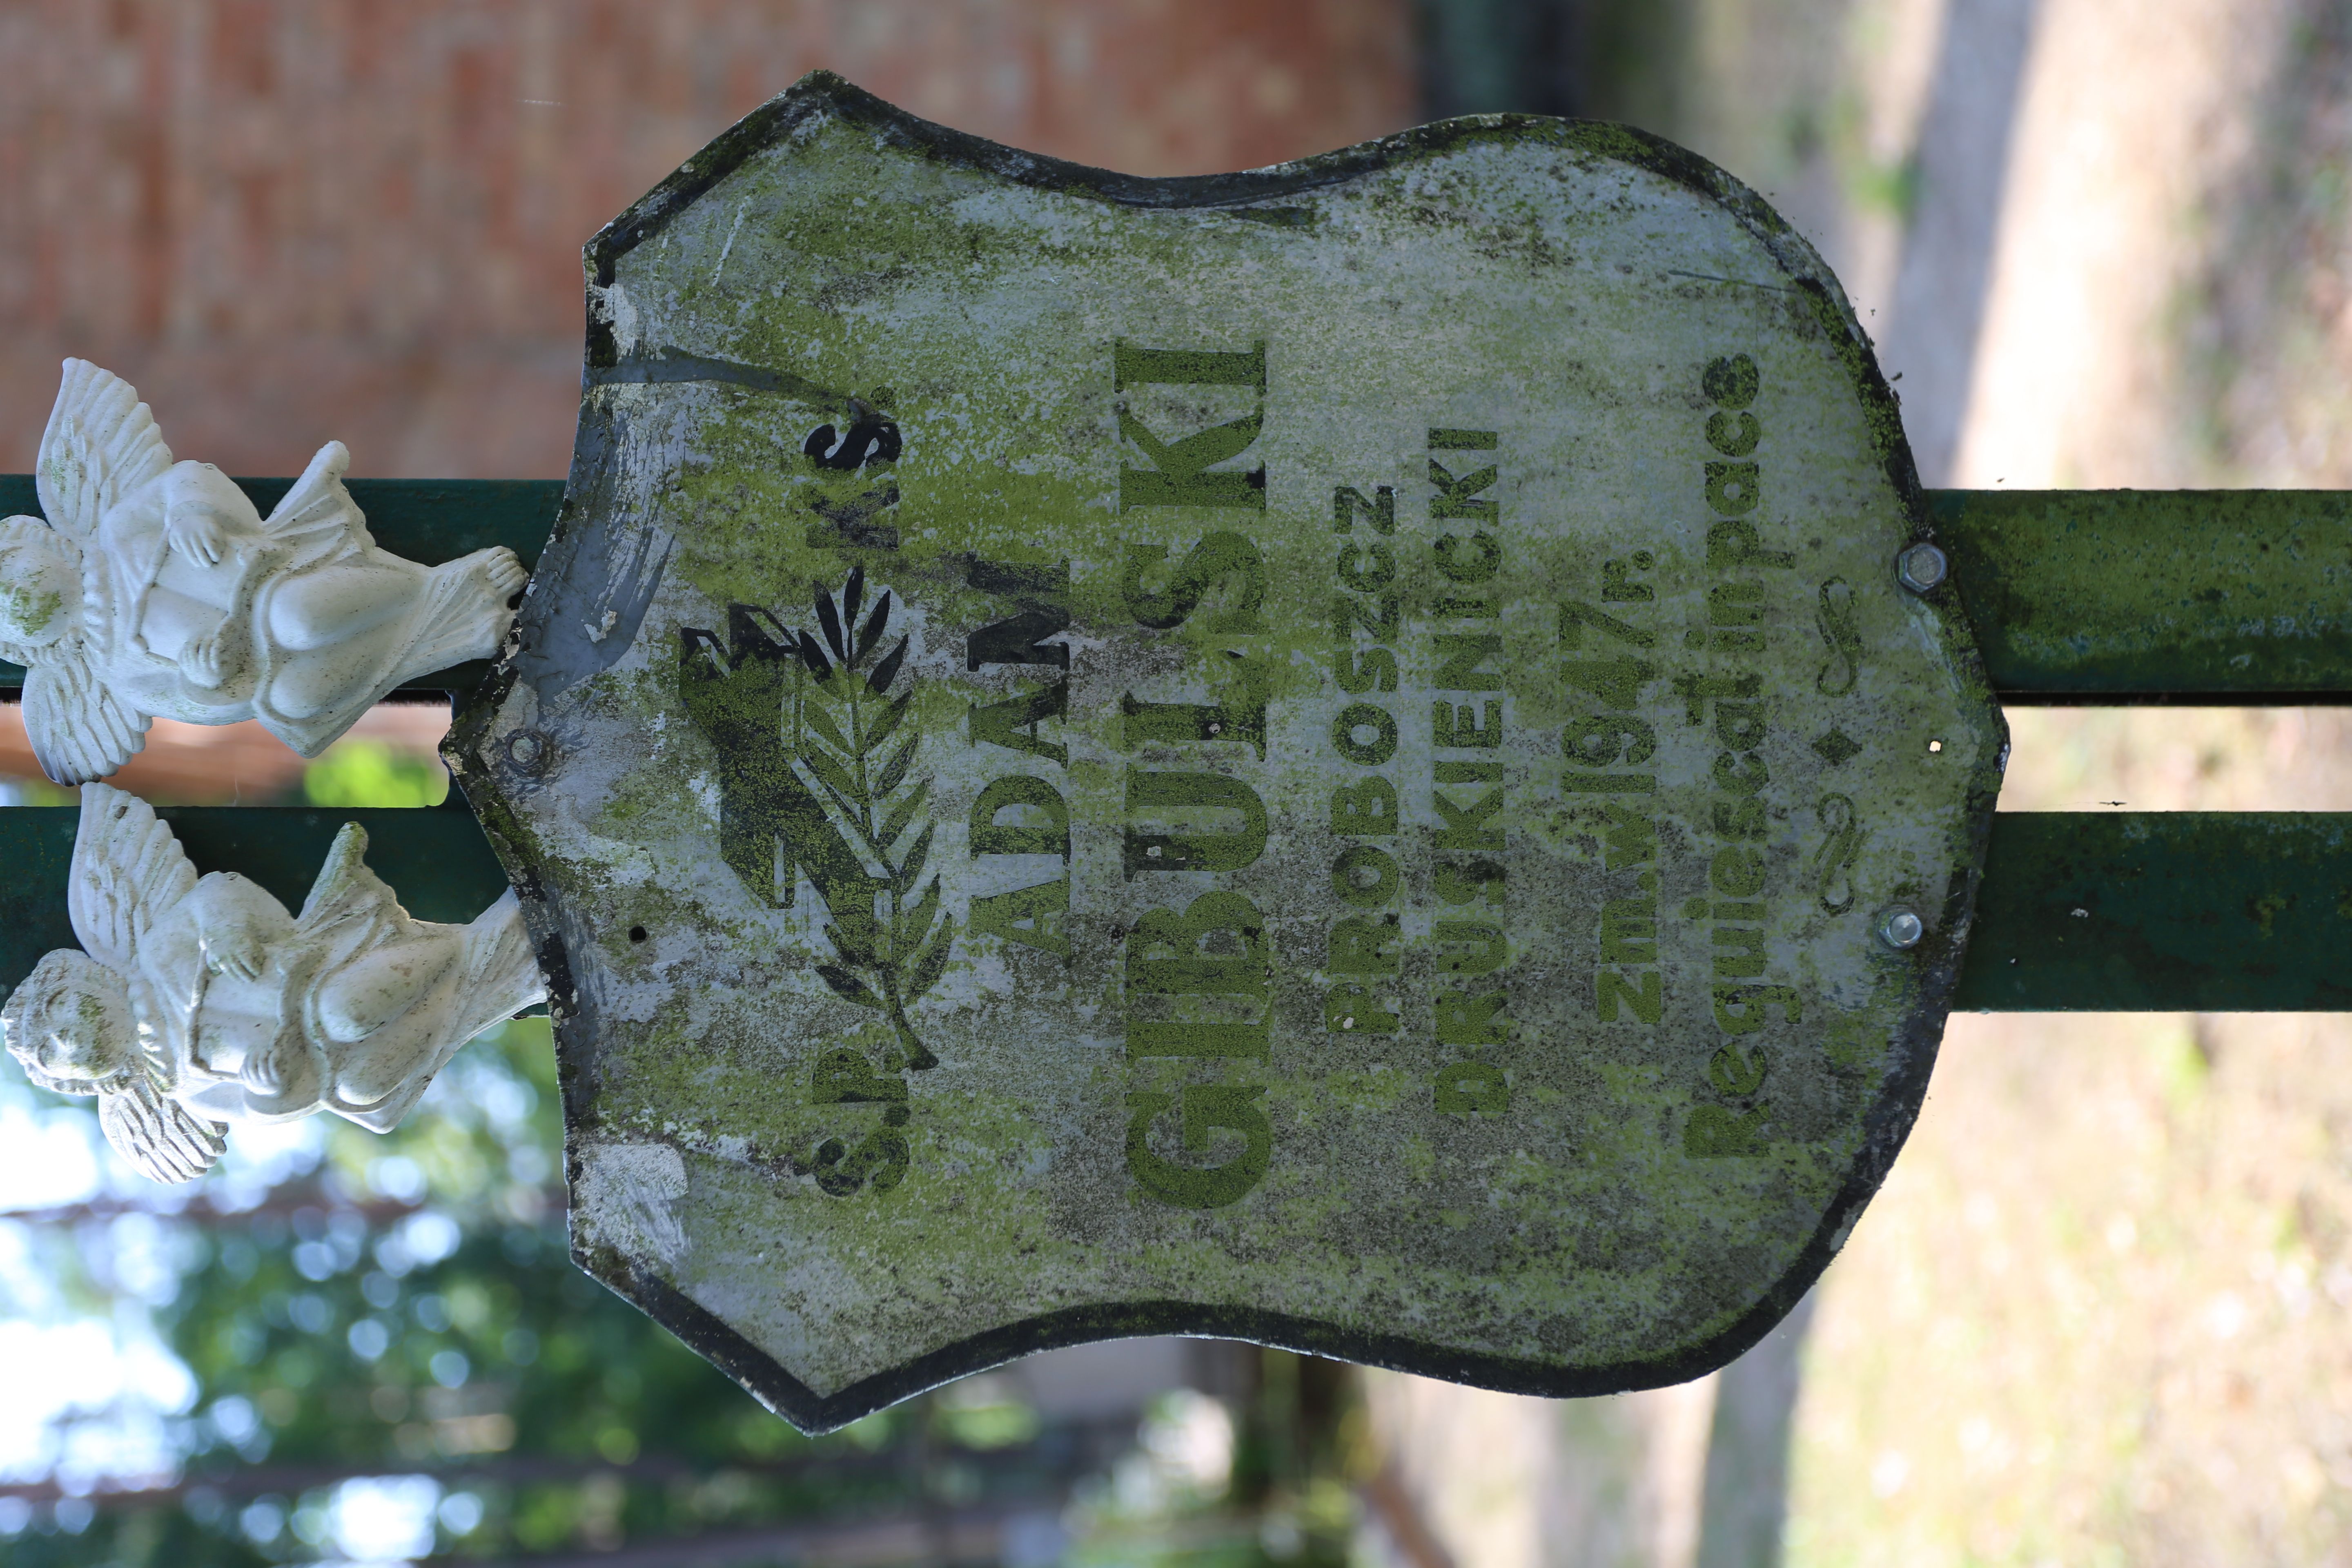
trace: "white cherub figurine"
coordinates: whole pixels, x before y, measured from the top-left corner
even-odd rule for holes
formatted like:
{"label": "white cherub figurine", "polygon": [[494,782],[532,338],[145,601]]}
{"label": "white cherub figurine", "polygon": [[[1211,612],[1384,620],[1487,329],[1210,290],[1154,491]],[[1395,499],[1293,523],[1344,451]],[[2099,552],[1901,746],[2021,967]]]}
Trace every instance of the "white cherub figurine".
{"label": "white cherub figurine", "polygon": [[214,466],[173,459],[135,388],[90,363],[69,359],[36,465],[38,493],[48,521],[19,516],[0,521],[0,656],[26,666],[23,714],[36,756],[53,781],[75,784],[108,775],[142,747],[151,717],[216,725],[253,718],[301,755],[316,756],[391,689],[410,678],[497,652],[527,574],[511,551],[492,547],[429,569],[378,549],[341,479],[350,459],[341,443],[328,443],[268,519]]}
{"label": "white cherub figurine", "polygon": [[157,1181],[184,1182],[204,1173],[222,1151],[227,1123],[284,1121],[325,1109],[378,1132],[394,1126],[458,1047],[492,1024],[543,999],[546,991],[512,891],[466,926],[415,921],[363,862],[366,837],[355,823],[341,828],[298,919],[247,879],[226,872],[198,877],[173,835],[144,802],[102,784],[86,786],[68,887],[69,916],[87,952],[51,951],[0,1007],[0,1037],[36,1083],[60,1093],[100,1096],[100,1122],[115,1148]]}

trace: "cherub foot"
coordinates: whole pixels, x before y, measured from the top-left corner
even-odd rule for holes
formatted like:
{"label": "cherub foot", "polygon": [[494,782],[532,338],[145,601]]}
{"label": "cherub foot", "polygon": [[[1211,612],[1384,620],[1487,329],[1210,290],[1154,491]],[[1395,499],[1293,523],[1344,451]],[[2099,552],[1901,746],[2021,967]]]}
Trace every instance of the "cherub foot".
{"label": "cherub foot", "polygon": [[508,599],[523,588],[529,580],[529,573],[513,552],[503,547],[495,547],[484,552],[483,573],[493,595],[500,601]]}

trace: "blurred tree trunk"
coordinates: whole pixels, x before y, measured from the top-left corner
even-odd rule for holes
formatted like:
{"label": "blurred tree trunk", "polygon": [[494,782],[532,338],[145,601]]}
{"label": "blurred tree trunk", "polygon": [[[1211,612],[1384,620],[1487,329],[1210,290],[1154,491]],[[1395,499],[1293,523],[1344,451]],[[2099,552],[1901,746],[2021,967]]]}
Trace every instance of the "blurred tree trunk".
{"label": "blurred tree trunk", "polygon": [[1430,119],[1507,110],[1570,116],[1579,111],[1575,63],[1579,54],[1577,32],[1583,7],[1575,0],[1421,0],[1419,20],[1423,101]]}
{"label": "blurred tree trunk", "polygon": [[1621,121],[1671,136],[1675,130],[1690,0],[1417,0],[1416,18],[1423,119],[1504,111]]}
{"label": "blurred tree trunk", "polygon": [[1801,1351],[1816,1298],[1810,1292],[1790,1314],[1748,1352],[1718,1373],[1703,1488],[1696,1568],[1778,1568],[1787,1510],[1789,1460],[1794,1413],[1799,1393]]}

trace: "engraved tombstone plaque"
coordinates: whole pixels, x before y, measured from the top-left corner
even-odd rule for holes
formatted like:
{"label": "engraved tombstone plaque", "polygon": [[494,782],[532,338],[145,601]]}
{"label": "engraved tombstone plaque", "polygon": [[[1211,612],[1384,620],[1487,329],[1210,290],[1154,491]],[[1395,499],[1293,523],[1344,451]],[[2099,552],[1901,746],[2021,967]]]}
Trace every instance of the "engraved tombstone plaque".
{"label": "engraved tombstone plaque", "polygon": [[718,141],[591,245],[589,358],[574,471],[511,651],[452,742],[464,783],[516,879],[556,996],[579,1258],[803,1427],[831,1426],[940,1380],[1050,1343],[1161,1331],[1234,1335],[1509,1389],[1580,1394],[1685,1379],[1729,1360],[1790,1307],[1840,1245],[1905,1137],[1924,1090],[1957,970],[2004,742],[1951,587],[1897,577],[1928,525],[1894,404],[1840,289],[1811,249],[1749,192],[1691,155],[1621,129],[1512,118],[1455,121],[1302,163],[1214,179],[1138,180],[1038,160],[917,121],[832,78],[812,77]]}

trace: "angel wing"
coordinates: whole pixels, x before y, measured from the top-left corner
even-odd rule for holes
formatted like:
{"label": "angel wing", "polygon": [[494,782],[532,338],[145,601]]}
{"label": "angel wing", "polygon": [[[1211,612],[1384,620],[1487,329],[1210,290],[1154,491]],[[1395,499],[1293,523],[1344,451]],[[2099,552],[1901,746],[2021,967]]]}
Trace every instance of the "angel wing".
{"label": "angel wing", "polygon": [[162,1092],[145,1070],[135,1070],[123,1089],[100,1095],[100,1121],[110,1144],[151,1179],[168,1184],[186,1183],[205,1173],[225,1151],[226,1125],[203,1120]]}
{"label": "angel wing", "polygon": [[117,500],[172,467],[173,458],[147,407],[128,383],[87,361],[67,359],[59,394],[42,439],[37,460],[37,485],[40,502],[51,526],[85,545],[94,536],[100,518]]}
{"label": "angel wing", "polygon": [[40,651],[25,676],[22,694],[24,724],[38,763],[51,780],[62,785],[79,784],[105,777],[142,749],[151,718],[127,706],[104,684],[89,663],[78,635]]}
{"label": "angel wing", "polygon": [[374,547],[362,513],[341,482],[350,460],[347,448],[338,440],[324,445],[262,525],[275,542],[289,552],[284,568],[298,571],[321,559],[345,552]]}
{"label": "angel wing", "polygon": [[80,819],[68,881],[68,904],[72,925],[86,952],[117,971],[131,972],[134,952],[155,920],[194,889],[197,874],[173,834],[145,802],[104,784],[91,784],[82,789]]}

